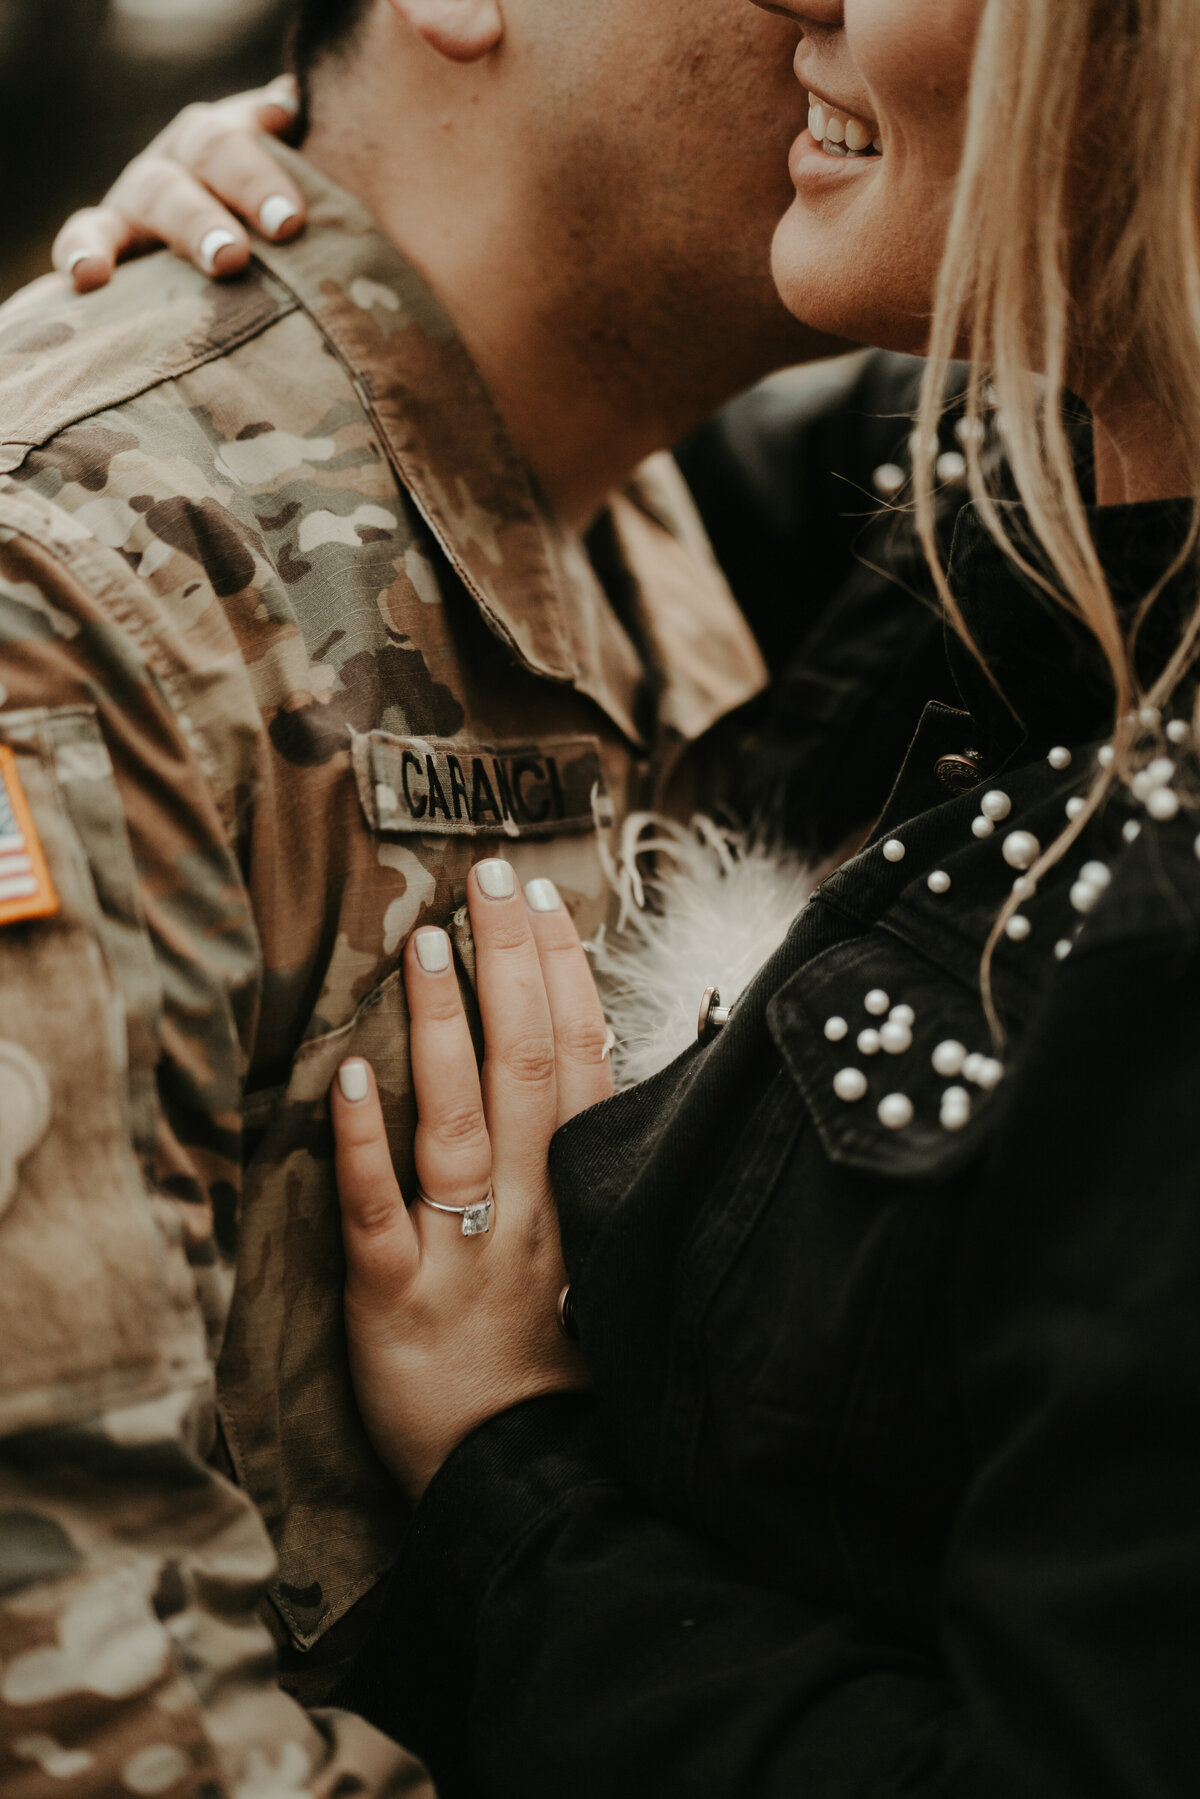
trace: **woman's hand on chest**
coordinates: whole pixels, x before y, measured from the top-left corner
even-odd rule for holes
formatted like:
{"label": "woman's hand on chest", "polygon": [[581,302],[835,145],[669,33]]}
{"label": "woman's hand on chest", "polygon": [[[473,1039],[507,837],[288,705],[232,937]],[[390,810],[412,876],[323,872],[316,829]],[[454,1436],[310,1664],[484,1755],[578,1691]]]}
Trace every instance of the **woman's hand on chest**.
{"label": "woman's hand on chest", "polygon": [[415,1151],[420,1188],[409,1210],[396,1182],[372,1072],[362,1060],[342,1064],[331,1098],[347,1269],[345,1307],[352,1371],[363,1418],[377,1450],[410,1497],[417,1499],[448,1454],[479,1423],[528,1397],[587,1384],[582,1360],[558,1327],[558,1300],[565,1281],[556,1213],[547,1170],[548,1145],[557,1126],[610,1093],[605,1020],[575,928],[550,882],[530,882],[528,905],[507,863],[493,859],[474,868],[468,886],[486,1050],[480,1072],[444,931],[419,929],[406,947],[405,974],[411,1020],[413,1075],[419,1114]]}

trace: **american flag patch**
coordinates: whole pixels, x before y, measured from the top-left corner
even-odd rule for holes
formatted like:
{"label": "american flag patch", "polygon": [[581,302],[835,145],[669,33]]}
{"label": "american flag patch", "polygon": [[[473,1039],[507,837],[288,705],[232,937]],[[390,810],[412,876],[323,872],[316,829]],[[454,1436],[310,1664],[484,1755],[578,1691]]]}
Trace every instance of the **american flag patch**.
{"label": "american flag patch", "polygon": [[18,777],[16,758],[12,750],[0,745],[0,926],[50,916],[58,911],[59,904],[29,807]]}

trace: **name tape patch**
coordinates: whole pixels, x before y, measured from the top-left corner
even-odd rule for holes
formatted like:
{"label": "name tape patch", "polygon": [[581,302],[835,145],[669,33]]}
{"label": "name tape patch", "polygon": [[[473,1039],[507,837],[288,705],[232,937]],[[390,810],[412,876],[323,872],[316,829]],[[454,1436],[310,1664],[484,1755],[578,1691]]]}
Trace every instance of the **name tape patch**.
{"label": "name tape patch", "polygon": [[0,745],[0,926],[51,916],[59,910],[59,903],[33,821],[32,814],[18,776],[16,756],[11,749]]}
{"label": "name tape patch", "polygon": [[407,737],[376,731],[355,736],[353,756],[360,799],[370,827],[379,832],[496,836],[523,838],[590,832],[611,822],[612,806],[605,785],[598,740],[590,737],[548,739],[536,744],[485,744],[453,739]]}

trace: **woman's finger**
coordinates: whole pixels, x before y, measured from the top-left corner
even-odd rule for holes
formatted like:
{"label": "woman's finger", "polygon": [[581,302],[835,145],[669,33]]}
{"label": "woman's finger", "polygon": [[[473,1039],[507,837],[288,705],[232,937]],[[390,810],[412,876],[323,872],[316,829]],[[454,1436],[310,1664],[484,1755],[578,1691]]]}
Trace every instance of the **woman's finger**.
{"label": "woman's finger", "polygon": [[80,210],[70,216],[57,235],[52,252],[53,267],[71,277],[78,293],[90,292],[108,283],[119,260],[147,242],[126,217],[106,207],[93,207]]}
{"label": "woman's finger", "polygon": [[525,893],[551,1014],[556,1052],[557,1124],[562,1124],[612,1093],[611,1066],[608,1059],[609,1032],[589,963],[573,922],[552,881],[538,878],[525,884]]}
{"label": "woman's finger", "polygon": [[249,96],[259,128],[273,135],[285,137],[296,123],[300,110],[299,87],[294,75],[284,74],[276,78],[264,89],[258,90]]}
{"label": "woman's finger", "polygon": [[278,104],[265,101],[262,95],[246,95],[212,105],[187,108],[151,148],[152,153],[182,166],[210,195],[267,237],[277,240],[296,234],[305,220],[302,195],[263,141],[259,115],[282,117]]}
{"label": "woman's finger", "polygon": [[484,1032],[483,1096],[495,1168],[511,1179],[514,1191],[536,1197],[545,1181],[545,1150],[556,1126],[556,1080],[554,1034],[542,972],[528,910],[510,864],[496,858],[475,865],[468,880],[468,897],[476,952],[479,1000]]}
{"label": "woman's finger", "polygon": [[149,150],[128,166],[105,198],[104,210],[118,215],[143,240],[164,242],[209,275],[228,277],[247,267],[251,249],[245,229],[196,177],[176,161]]}
{"label": "woman's finger", "polygon": [[347,1266],[347,1285],[365,1296],[385,1296],[412,1277],[419,1259],[418,1240],[395,1177],[373,1073],[366,1061],[353,1057],[340,1065],[331,1093],[331,1113],[335,1138],[335,1163]]}
{"label": "woman's finger", "polygon": [[[410,1017],[413,1082],[418,1111],[415,1157],[419,1181],[428,1197],[441,1204],[464,1207],[484,1197],[491,1179],[492,1153],[486,1125],[475,1052],[452,962],[450,939],[444,930],[425,926],[414,933],[405,951],[405,978]],[[420,1216],[417,1226],[424,1244],[439,1241],[462,1227],[453,1218]]]}

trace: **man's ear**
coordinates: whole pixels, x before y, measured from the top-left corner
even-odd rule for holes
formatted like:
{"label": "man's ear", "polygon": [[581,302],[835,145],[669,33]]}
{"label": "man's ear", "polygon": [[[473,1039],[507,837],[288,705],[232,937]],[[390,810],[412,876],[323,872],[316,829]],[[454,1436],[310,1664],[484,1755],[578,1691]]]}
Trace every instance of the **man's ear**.
{"label": "man's ear", "polygon": [[500,0],[387,0],[389,4],[409,28],[435,51],[449,60],[465,63],[480,59],[496,48],[504,36],[504,22]]}

